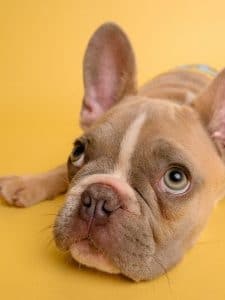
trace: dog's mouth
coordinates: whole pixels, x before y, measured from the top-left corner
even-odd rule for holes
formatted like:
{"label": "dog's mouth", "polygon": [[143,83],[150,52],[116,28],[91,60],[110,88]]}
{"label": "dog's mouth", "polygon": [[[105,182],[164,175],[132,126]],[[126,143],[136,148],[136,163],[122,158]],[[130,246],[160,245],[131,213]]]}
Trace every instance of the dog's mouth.
{"label": "dog's mouth", "polygon": [[93,242],[90,238],[86,238],[71,245],[70,250],[71,255],[77,262],[89,267],[100,270],[101,271],[113,274],[119,274],[120,272],[118,268],[110,261],[104,252],[95,246]]}

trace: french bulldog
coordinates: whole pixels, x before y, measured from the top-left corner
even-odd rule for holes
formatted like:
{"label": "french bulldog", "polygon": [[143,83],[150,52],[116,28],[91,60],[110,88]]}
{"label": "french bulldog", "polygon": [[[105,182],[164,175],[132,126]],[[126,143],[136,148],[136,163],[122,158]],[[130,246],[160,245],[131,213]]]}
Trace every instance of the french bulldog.
{"label": "french bulldog", "polygon": [[106,23],[99,27],[90,39],[84,57],[83,65],[84,83],[84,95],[80,118],[84,134],[75,141],[67,163],[44,174],[21,176],[9,176],[0,178],[0,194],[11,205],[19,207],[28,207],[45,199],[49,199],[67,191],[65,202],[56,219],[53,233],[56,244],[60,249],[69,251],[74,259],[84,265],[110,273],[120,273],[135,281],[152,279],[168,270],[180,261],[188,249],[194,245],[215,205],[225,194],[225,70],[214,76],[197,68],[185,67],[177,68],[158,76],[137,90],[135,57],[129,40],[120,27],[113,23]]}

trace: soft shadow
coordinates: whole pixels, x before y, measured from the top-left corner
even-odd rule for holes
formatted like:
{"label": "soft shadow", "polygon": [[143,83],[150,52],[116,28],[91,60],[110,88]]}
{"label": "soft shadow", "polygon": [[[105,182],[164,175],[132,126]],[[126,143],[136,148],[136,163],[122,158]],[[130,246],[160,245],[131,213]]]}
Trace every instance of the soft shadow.
{"label": "soft shadow", "polygon": [[0,205],[6,207],[11,207],[1,196],[0,199]]}
{"label": "soft shadow", "polygon": [[91,276],[94,279],[101,280],[109,282],[110,281],[114,283],[130,284],[134,282],[125,277],[121,275],[111,274],[106,273],[93,269],[84,266],[78,263],[72,258],[68,252],[64,253],[62,252],[52,245],[53,246],[49,247],[45,253],[47,260],[56,266],[61,269],[62,267],[65,271],[65,267],[69,272],[75,273],[73,274],[80,277],[78,278],[82,278],[85,280]]}

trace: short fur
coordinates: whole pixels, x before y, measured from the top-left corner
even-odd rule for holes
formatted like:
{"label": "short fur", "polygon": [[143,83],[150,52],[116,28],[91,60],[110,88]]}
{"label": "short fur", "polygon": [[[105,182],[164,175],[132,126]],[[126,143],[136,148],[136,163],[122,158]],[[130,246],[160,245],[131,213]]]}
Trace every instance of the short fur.
{"label": "short fur", "polygon": [[[68,190],[65,203],[56,220],[54,235],[56,243],[60,248],[70,250],[72,256],[81,263],[110,273],[121,273],[135,281],[151,279],[163,273],[175,265],[196,241],[215,205],[225,194],[225,173],[224,156],[225,134],[225,69],[214,80],[205,74],[179,68],[158,76],[137,91],[136,84],[136,68],[134,54],[129,41],[124,32],[116,24],[109,23],[101,25],[91,38],[84,57],[84,98],[81,113],[81,124],[85,131],[80,139],[85,145],[84,162],[78,166],[73,162],[73,156],[69,157],[67,164],[45,174],[30,176],[0,178],[1,195],[11,205],[26,207],[55,196]],[[173,165],[178,165],[187,170],[190,186],[186,192],[181,194],[170,193],[163,188],[162,179],[166,171]],[[97,204],[89,220],[89,210],[82,214],[84,193],[88,194]],[[104,217],[102,208],[96,213],[96,208],[104,200]],[[68,176],[70,182],[69,187],[65,180]]]}

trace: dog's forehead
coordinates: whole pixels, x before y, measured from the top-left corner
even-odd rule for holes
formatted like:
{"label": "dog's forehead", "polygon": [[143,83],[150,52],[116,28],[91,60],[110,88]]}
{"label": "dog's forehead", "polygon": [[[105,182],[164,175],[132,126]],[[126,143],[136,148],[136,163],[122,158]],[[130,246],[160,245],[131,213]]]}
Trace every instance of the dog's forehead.
{"label": "dog's forehead", "polygon": [[129,97],[109,111],[95,124],[90,133],[99,140],[103,139],[107,139],[109,143],[118,144],[129,131],[131,133],[137,130],[135,125],[140,116],[144,116],[138,135],[142,136],[147,133],[150,137],[155,133],[163,135],[165,133],[168,137],[168,129],[171,129],[175,127],[182,129],[182,127],[185,135],[185,127],[193,127],[193,123],[195,123],[197,119],[192,109],[170,101],[155,99],[150,99],[143,97],[135,97]]}
{"label": "dog's forehead", "polygon": [[142,151],[143,147],[147,152],[151,150],[156,140],[162,140],[161,148],[168,144],[163,141],[169,142],[170,146],[170,150],[166,147],[167,151],[176,151],[185,152],[184,157],[193,156],[193,162],[200,163],[201,157],[202,146],[200,142],[199,135],[203,136],[204,145],[208,144],[207,137],[196,113],[190,108],[170,101],[155,99],[151,100],[143,97],[129,97],[126,101],[116,106],[104,115],[102,119],[97,122],[88,133],[92,138],[94,144],[91,157],[94,159],[104,156],[105,160],[104,170],[109,167],[109,161],[111,161],[114,168],[121,171],[124,175],[128,173],[131,166],[131,159],[135,153],[135,159],[142,160]]}

